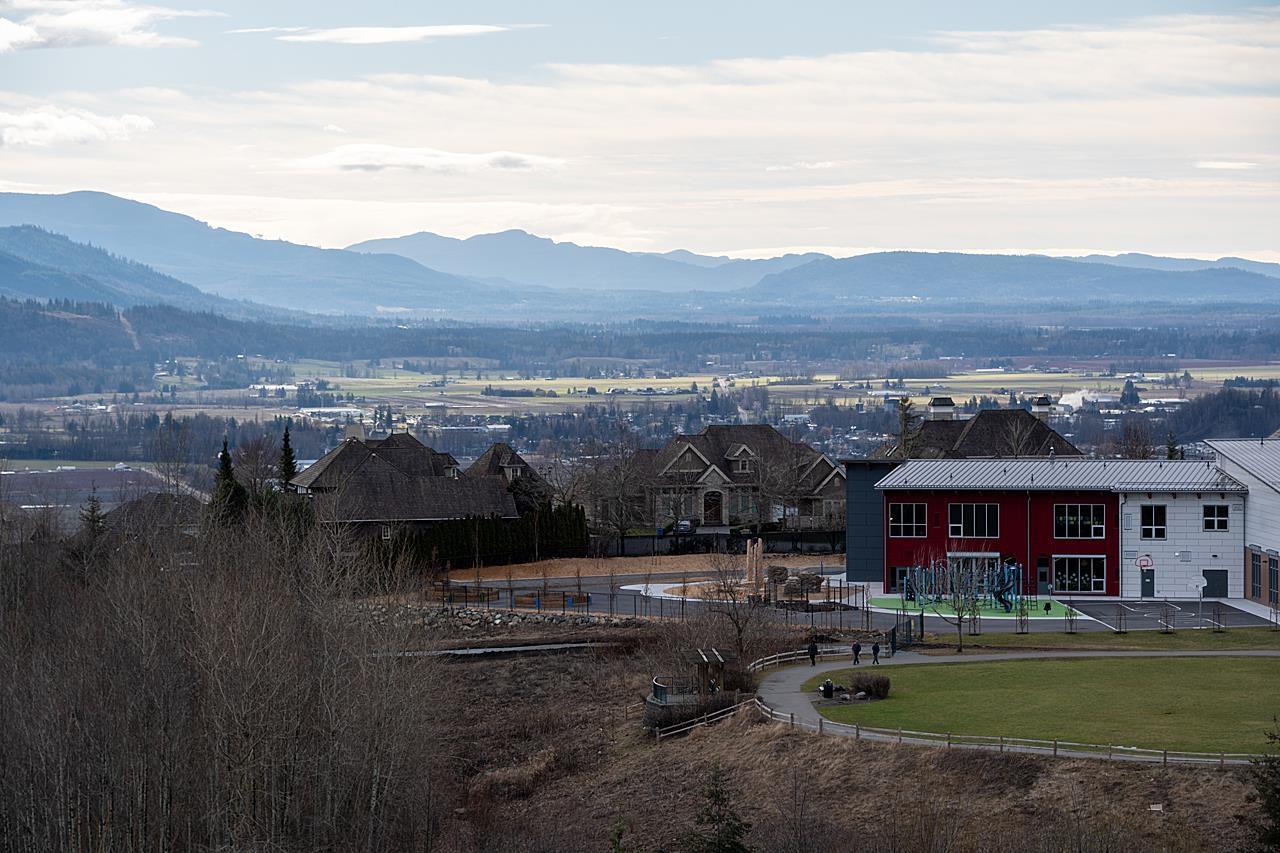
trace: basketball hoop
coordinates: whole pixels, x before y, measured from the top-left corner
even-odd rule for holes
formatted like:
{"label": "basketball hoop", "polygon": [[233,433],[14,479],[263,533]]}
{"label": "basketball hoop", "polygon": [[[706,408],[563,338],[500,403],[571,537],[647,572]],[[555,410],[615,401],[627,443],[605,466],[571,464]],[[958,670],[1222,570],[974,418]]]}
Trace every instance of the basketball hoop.
{"label": "basketball hoop", "polygon": [[1135,560],[1136,566],[1141,569],[1148,569],[1154,567],[1154,561],[1150,555],[1142,555]]}

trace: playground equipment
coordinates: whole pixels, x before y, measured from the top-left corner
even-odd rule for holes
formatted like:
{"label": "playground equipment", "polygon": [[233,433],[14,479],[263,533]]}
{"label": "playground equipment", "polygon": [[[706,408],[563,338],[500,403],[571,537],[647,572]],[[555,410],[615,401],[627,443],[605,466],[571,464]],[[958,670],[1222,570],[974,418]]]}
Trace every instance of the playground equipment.
{"label": "playground equipment", "polygon": [[942,560],[926,565],[909,567],[901,578],[899,593],[903,608],[923,609],[933,605],[950,605],[957,595],[983,609],[1000,610],[1007,614],[1015,611],[1025,600],[1023,566],[1013,561],[961,559],[955,560]]}

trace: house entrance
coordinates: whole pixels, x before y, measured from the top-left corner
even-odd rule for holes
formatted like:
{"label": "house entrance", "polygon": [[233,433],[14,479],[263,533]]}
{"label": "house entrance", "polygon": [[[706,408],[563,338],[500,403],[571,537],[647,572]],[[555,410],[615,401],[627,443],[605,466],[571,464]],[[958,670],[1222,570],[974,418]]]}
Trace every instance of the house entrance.
{"label": "house entrance", "polygon": [[722,512],[723,498],[722,493],[718,491],[710,491],[704,494],[703,520],[703,524],[710,526],[718,526],[723,524],[723,510]]}

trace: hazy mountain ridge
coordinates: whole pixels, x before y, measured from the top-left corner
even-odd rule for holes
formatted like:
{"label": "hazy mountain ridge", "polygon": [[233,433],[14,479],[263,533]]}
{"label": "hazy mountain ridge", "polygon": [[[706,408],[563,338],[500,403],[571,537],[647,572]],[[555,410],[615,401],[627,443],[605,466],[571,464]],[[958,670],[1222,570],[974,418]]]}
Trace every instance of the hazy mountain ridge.
{"label": "hazy mountain ridge", "polygon": [[0,194],[0,225],[32,224],[136,260],[209,293],[295,310],[366,313],[395,308],[447,312],[463,292],[474,299],[509,300],[500,290],[461,277],[440,273],[397,255],[371,255],[256,238],[248,234],[215,228],[184,215],[102,193],[78,192],[64,195]]}
{"label": "hazy mountain ridge", "polygon": [[360,242],[348,247],[349,251],[396,253],[434,269],[485,279],[500,279],[514,283],[566,289],[672,291],[729,291],[751,286],[765,275],[828,256],[813,253],[760,260],[705,256],[682,250],[662,254],[629,252],[609,247],[584,246],[569,242],[559,242],[517,229],[459,239],[426,232]]}
{"label": "hazy mountain ridge", "polygon": [[1273,277],[1280,277],[1280,264],[1256,261],[1243,258],[1227,256],[1214,260],[1174,258],[1157,256],[1141,253],[1125,253],[1113,256],[1094,254],[1077,257],[1066,257],[1062,259],[1134,268],[1141,268],[1171,271],[1195,271],[1207,269],[1220,269],[1233,268]]}
{"label": "hazy mountain ridge", "polygon": [[783,302],[837,300],[913,299],[975,301],[998,303],[1059,300],[1070,298],[1115,301],[1223,300],[1264,301],[1280,298],[1280,281],[1232,267],[1178,271],[1135,268],[1033,255],[1018,256],[951,253],[885,252],[840,259],[818,260],[766,277],[749,292]]}

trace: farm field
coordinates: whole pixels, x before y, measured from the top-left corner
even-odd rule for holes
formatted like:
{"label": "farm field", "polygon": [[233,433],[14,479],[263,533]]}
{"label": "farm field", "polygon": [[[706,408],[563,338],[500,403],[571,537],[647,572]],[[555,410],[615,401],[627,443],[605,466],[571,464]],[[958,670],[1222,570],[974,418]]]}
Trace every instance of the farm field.
{"label": "farm field", "polygon": [[[1261,752],[1266,747],[1265,732],[1273,726],[1280,698],[1264,686],[1280,683],[1280,658],[1089,658],[893,666],[882,671],[893,681],[889,698],[875,703],[822,707],[822,714],[836,722],[961,734],[1046,739],[1201,752]],[[829,677],[838,683],[850,673],[843,670]]]}

